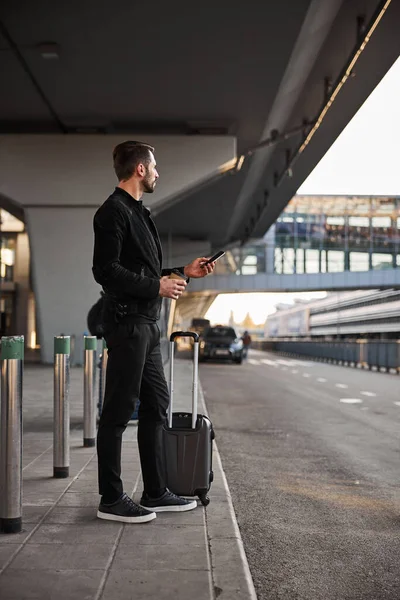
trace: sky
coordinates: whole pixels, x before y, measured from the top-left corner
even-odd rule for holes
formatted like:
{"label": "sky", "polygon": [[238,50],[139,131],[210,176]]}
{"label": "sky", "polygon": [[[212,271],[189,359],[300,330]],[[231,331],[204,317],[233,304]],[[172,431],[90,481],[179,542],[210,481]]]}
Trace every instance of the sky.
{"label": "sky", "polygon": [[[399,158],[400,136],[400,57],[367,99],[353,118],[299,189],[297,193],[310,195],[319,194],[333,195],[337,194],[356,195],[400,195]],[[324,292],[290,293],[283,294],[265,293],[243,294],[222,294],[218,296],[206,314],[212,323],[227,323],[232,309],[236,322],[242,321],[248,311],[256,324],[263,323],[268,315],[274,313],[276,304],[282,302],[292,303],[295,297],[313,299],[326,296]]]}
{"label": "sky", "polygon": [[400,57],[367,99],[353,118],[299,189],[297,193],[310,195],[315,194],[378,195],[400,195],[399,166],[400,117],[399,115],[400,95]]}

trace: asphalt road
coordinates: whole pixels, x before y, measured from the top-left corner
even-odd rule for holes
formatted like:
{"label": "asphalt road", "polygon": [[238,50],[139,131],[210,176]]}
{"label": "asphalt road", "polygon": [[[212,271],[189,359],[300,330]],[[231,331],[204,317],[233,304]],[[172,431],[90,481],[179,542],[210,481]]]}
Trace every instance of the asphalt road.
{"label": "asphalt road", "polygon": [[319,363],[283,358],[274,354],[251,351],[247,362],[241,365],[209,363],[200,365],[200,378],[209,412],[215,427],[218,444],[259,600],[361,600],[400,599],[400,377]]}

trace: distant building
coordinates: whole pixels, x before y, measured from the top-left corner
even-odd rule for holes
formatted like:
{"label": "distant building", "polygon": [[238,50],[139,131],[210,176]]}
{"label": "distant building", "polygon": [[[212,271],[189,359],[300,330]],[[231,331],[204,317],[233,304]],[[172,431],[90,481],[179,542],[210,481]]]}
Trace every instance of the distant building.
{"label": "distant building", "polygon": [[265,325],[265,338],[324,338],[347,337],[400,338],[400,290],[390,289],[388,290],[364,290],[345,292],[329,293],[326,298],[312,301],[305,304],[296,305],[278,310],[267,318]]}

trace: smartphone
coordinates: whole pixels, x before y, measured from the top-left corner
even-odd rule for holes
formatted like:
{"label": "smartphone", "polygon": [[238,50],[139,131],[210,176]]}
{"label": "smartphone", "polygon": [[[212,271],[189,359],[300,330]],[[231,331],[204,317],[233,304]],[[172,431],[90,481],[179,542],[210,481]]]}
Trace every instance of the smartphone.
{"label": "smartphone", "polygon": [[210,263],[215,261],[221,258],[225,253],[225,251],[219,251],[207,261],[203,264],[205,265],[210,264]]}

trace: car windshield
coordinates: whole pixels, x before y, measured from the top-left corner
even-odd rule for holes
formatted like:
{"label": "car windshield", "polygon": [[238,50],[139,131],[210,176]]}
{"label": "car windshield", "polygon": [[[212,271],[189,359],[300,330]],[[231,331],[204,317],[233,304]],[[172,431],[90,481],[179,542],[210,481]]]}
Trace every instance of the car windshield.
{"label": "car windshield", "polygon": [[230,327],[216,327],[214,328],[209,328],[206,333],[206,337],[208,338],[213,337],[223,337],[236,338],[236,334],[234,329]]}

